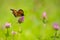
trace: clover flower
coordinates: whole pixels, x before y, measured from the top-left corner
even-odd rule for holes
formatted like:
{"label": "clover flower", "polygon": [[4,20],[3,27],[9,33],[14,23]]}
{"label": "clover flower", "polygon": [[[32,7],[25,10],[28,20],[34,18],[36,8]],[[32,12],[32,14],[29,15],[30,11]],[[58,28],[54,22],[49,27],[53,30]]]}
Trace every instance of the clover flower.
{"label": "clover flower", "polygon": [[57,30],[60,28],[58,24],[56,23],[54,23],[53,26],[54,29]]}
{"label": "clover flower", "polygon": [[14,35],[18,33],[14,31],[13,31],[11,32],[13,36]]}
{"label": "clover flower", "polygon": [[43,12],[42,16],[43,20],[43,23],[46,24],[47,20],[47,16],[46,12]]}
{"label": "clover flower", "polygon": [[24,16],[22,16],[18,19],[18,23],[22,23],[24,20]]}
{"label": "clover flower", "polygon": [[43,16],[42,14],[43,18],[47,18],[46,12],[43,12]]}
{"label": "clover flower", "polygon": [[11,27],[11,23],[7,23],[9,22],[5,23],[5,28],[10,28]]}

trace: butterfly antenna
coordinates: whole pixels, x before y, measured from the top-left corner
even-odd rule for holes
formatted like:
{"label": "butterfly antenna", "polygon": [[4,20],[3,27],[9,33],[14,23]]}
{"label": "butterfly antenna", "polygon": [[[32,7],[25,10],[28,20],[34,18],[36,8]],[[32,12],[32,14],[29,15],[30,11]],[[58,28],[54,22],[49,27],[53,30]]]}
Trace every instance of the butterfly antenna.
{"label": "butterfly antenna", "polygon": [[15,9],[10,9],[12,11]]}

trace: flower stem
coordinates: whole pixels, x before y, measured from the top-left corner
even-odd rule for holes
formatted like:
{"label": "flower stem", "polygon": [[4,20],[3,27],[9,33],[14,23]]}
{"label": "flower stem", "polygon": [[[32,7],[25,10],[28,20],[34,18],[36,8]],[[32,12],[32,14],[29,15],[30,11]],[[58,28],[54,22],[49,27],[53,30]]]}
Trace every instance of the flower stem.
{"label": "flower stem", "polygon": [[56,40],[57,36],[57,30],[56,30],[54,38],[54,40]]}
{"label": "flower stem", "polygon": [[13,35],[12,38],[14,40],[14,36],[16,35]]}
{"label": "flower stem", "polygon": [[6,39],[7,40],[8,40],[9,32],[8,28],[7,28]]}

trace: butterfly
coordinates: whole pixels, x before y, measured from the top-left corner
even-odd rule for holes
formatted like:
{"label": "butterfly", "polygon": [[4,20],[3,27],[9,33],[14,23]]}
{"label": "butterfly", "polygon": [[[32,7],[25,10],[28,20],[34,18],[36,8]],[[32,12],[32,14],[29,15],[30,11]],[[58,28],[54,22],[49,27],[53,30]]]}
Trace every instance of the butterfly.
{"label": "butterfly", "polygon": [[16,17],[24,16],[24,11],[21,9],[17,10],[13,9],[9,9],[11,10],[13,15]]}

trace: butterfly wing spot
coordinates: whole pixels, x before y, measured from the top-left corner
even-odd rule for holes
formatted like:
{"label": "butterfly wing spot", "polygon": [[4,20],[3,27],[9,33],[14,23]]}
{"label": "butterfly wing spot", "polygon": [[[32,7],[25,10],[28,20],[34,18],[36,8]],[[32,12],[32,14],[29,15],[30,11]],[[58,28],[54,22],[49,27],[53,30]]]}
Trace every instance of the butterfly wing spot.
{"label": "butterfly wing spot", "polygon": [[24,12],[23,14],[20,15],[23,16],[24,16]]}

